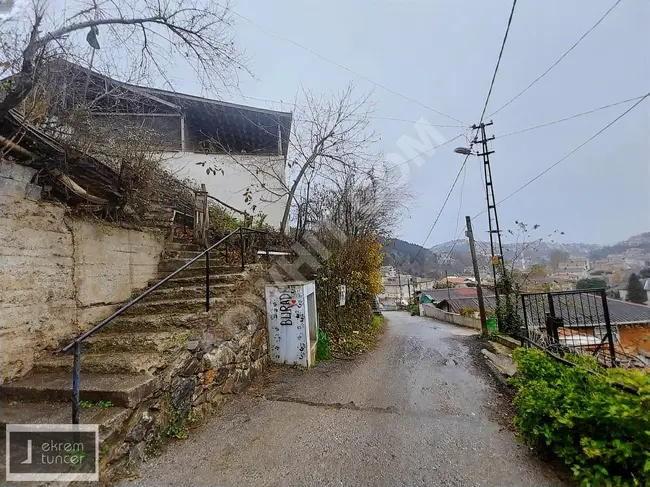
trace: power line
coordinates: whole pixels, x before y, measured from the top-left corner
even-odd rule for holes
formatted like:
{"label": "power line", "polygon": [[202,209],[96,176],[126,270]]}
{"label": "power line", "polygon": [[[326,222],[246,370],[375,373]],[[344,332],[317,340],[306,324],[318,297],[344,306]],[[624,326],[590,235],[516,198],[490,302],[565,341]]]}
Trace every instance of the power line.
{"label": "power line", "polygon": [[[461,185],[460,198],[459,206],[457,214],[456,228],[455,229],[454,234],[457,234],[460,218],[462,208],[464,189],[466,178],[467,170],[467,166],[465,165],[463,173],[463,180]],[[460,238],[460,236],[466,227],[463,227],[463,229],[452,245],[451,249],[447,255],[445,261],[449,258],[455,247],[457,243]]]}
{"label": "power line", "polygon": [[349,72],[355,76],[383,89],[391,93],[401,97],[445,117],[465,125],[463,121],[444,113],[425,104],[417,100],[362,75],[347,67],[320,54],[307,46],[288,38],[275,33],[256,23],[250,19],[234,10],[228,7],[228,10],[268,35],[290,43],[307,51],[324,61],[334,65]]}
{"label": "power line", "polygon": [[502,43],[498,58],[488,92],[482,113],[480,118],[479,125],[483,122],[483,118],[484,118],[491,95],[500,64],[511,25],[517,1],[518,0],[513,0],[513,4],[508,21],[507,26]]}
{"label": "power line", "polygon": [[[513,3],[506,29],[499,54],[489,89],[481,116],[479,126],[481,125],[489,102],[500,64],[509,32],[517,2],[517,0],[513,0]],[[464,161],[448,193],[446,198],[431,227],[424,242],[416,254],[415,259],[417,257],[429,238],[439,219],[460,176],[461,172],[465,169],[467,161],[471,154],[471,144],[470,149],[466,156]],[[454,244],[455,246],[458,238]]]}
{"label": "power line", "polygon": [[584,112],[579,113],[568,117],[556,120],[517,131],[508,133],[495,138],[502,138],[523,133],[540,128],[546,127],[554,124],[563,122],[567,121],[586,115],[600,111],[609,108],[641,99],[644,96],[640,96],[610,104],[594,109]]}
{"label": "power line", "polygon": [[462,128],[467,126],[465,125],[452,125],[436,124],[432,124],[425,122],[415,121],[393,117],[369,116],[366,118],[381,120],[396,121],[410,123],[418,125],[422,125],[427,126],[443,128]]}
{"label": "power line", "polygon": [[[604,132],[613,125],[630,112],[647,98],[650,96],[650,91],[634,104],[600,130],[560,159],[533,178],[499,201],[497,204],[500,204],[516,194],[528,186],[555,167],[561,163],[590,142]],[[484,210],[472,218],[472,220],[483,214],[487,210]]]}
{"label": "power line", "polygon": [[[386,117],[370,115],[364,118],[372,119],[394,121],[434,127],[441,128],[464,128],[468,126],[458,124],[454,125],[444,124],[432,124],[427,122],[417,121],[395,117]],[[284,102],[280,100],[274,100],[246,95],[239,93],[239,96],[245,99],[248,99],[262,101],[279,105],[287,105],[304,108],[311,108],[307,105],[293,102]]]}
{"label": "power line", "polygon": [[459,179],[462,172],[465,167],[470,154],[467,154],[463,163],[457,174],[447,195],[444,201],[442,206],[439,211],[423,243],[418,250],[413,260],[416,260],[420,253],[422,249],[426,244],[438,221]]}
{"label": "power line", "polygon": [[566,57],[573,49],[579,45],[581,41],[599,25],[609,14],[614,8],[620,4],[622,0],[617,0],[615,4],[588,30],[566,51],[545,71],[514,97],[496,111],[488,116],[492,117],[510,104],[522,95],[546,75]]}
{"label": "power line", "polygon": [[466,226],[465,226],[455,240],[451,248],[445,257],[445,261],[447,261],[450,257],[454,250],[457,244],[466,228]]}
{"label": "power line", "polygon": [[460,134],[449,140],[430,149],[428,149],[407,160],[402,162],[395,165],[395,167],[405,164],[406,164],[443,146],[463,136],[463,134]]}
{"label": "power line", "polygon": [[460,200],[457,215],[456,230],[455,228],[454,235],[458,230],[458,228],[463,201],[463,197],[465,182],[466,181],[467,167],[465,166],[463,174],[463,178],[461,186],[460,195]]}

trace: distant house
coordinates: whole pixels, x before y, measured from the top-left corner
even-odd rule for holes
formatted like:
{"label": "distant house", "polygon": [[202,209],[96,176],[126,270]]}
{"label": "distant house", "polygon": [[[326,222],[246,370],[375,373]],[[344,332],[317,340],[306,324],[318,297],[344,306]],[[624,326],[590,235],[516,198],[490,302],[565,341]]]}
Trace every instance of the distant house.
{"label": "distant house", "polygon": [[[621,300],[627,301],[627,283],[624,283],[612,289],[618,292]],[[641,279],[641,282],[647,294],[648,299],[645,304],[645,305],[650,307],[650,279]]]}
{"label": "distant house", "polygon": [[444,286],[455,287],[453,288],[460,287],[469,287],[476,286],[476,282],[474,278],[468,277],[448,276],[450,277],[445,277],[438,280],[438,285]]}
{"label": "distant house", "polygon": [[563,262],[558,264],[557,274],[560,275],[564,274],[575,278],[579,279],[587,277],[590,269],[590,263],[589,259],[583,258],[570,258]]}
{"label": "distant house", "polygon": [[397,278],[397,271],[395,267],[393,266],[381,266],[380,268],[380,272],[382,276],[382,277],[389,278]]}

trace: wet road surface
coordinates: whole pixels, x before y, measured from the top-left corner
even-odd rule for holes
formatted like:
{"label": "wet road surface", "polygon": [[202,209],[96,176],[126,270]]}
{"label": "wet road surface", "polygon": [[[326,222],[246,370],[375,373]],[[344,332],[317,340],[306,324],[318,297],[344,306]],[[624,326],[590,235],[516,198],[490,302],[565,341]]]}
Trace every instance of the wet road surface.
{"label": "wet road surface", "polygon": [[309,371],[278,369],[262,384],[235,398],[211,421],[192,431],[189,439],[172,443],[160,457],[151,460],[141,467],[138,479],[123,483],[124,486],[325,486],[550,486],[565,485],[550,465],[541,462],[524,446],[517,444],[514,434],[508,427],[507,406],[499,391],[471,350],[477,343],[472,331],[401,312],[385,313],[390,323],[378,348],[356,361],[327,363]]}

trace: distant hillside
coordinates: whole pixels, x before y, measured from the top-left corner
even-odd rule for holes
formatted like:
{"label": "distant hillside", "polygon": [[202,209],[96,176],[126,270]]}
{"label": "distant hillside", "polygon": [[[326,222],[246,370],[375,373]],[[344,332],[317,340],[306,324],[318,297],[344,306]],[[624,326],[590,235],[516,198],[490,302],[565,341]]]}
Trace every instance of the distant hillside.
{"label": "distant hillside", "polygon": [[[574,256],[586,256],[591,252],[601,248],[597,245],[578,243],[569,243],[547,242],[543,241],[530,244],[526,244],[526,249],[522,251],[522,244],[504,243],[503,245],[504,257],[511,260],[516,254],[519,258],[523,257],[539,262],[548,261],[552,252],[559,250],[563,250]],[[466,239],[460,239],[454,247],[454,241],[445,242],[437,245],[431,248],[432,251],[441,254],[449,253],[453,247],[453,252],[452,256],[458,259],[459,257],[464,261],[469,258],[469,246]],[[489,253],[490,245],[489,241],[477,241],[477,253]]]}
{"label": "distant hillside", "polygon": [[[591,252],[599,249],[602,247],[592,244],[547,242],[543,241],[529,245],[528,250],[524,252],[527,256],[536,255],[542,258],[548,258],[553,251],[558,250],[563,250],[568,252],[572,255],[586,255]],[[454,245],[454,241],[450,241],[439,244],[431,248],[432,251],[438,253],[448,253],[453,247],[454,253],[459,252],[469,252],[469,247],[466,239],[461,239]],[[521,248],[522,244],[503,243],[504,253],[506,257],[511,256]],[[490,245],[489,241],[477,241],[477,245],[478,249],[489,249]]]}
{"label": "distant hillside", "polygon": [[[624,254],[628,249],[639,248],[650,253],[650,231],[635,236],[611,246],[602,246],[594,244],[549,242],[545,241],[536,243],[527,248],[519,257],[524,257],[533,261],[542,262],[549,262],[551,254],[555,251],[562,250],[573,256],[587,256],[592,260],[598,260],[614,254]],[[453,240],[436,245],[429,250],[443,256],[449,253],[453,247],[452,257],[459,263],[465,264],[469,258],[469,248],[466,239],[460,239],[455,245]],[[505,259],[511,259],[521,248],[521,244],[503,243]],[[486,241],[477,243],[477,252],[489,253],[490,243]]]}
{"label": "distant hillside", "polygon": [[391,265],[404,272],[415,276],[428,277],[438,277],[440,273],[437,254],[416,244],[393,238],[385,241],[383,251],[385,254],[383,265]]}
{"label": "distant hillside", "polygon": [[611,246],[601,247],[590,252],[589,257],[593,260],[605,259],[608,255],[619,254],[623,254],[628,250],[634,248],[639,248],[650,252],[650,232],[646,232],[635,236]]}

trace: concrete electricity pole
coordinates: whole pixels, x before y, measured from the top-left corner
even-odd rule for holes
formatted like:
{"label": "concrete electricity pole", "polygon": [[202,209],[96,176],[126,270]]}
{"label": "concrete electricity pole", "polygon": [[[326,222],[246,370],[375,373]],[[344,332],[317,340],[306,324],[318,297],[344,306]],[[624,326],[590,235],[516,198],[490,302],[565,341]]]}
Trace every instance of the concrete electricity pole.
{"label": "concrete electricity pole", "polygon": [[482,337],[487,337],[488,334],[485,309],[484,298],[481,284],[479,268],[477,259],[474,238],[470,216],[466,216],[466,236],[468,237],[474,272],[477,285],[477,294],[481,324]]}
{"label": "concrete electricity pole", "polygon": [[401,274],[399,270],[397,272],[398,278],[399,298],[399,303],[398,307],[401,306],[402,306],[403,297],[401,281]]}

